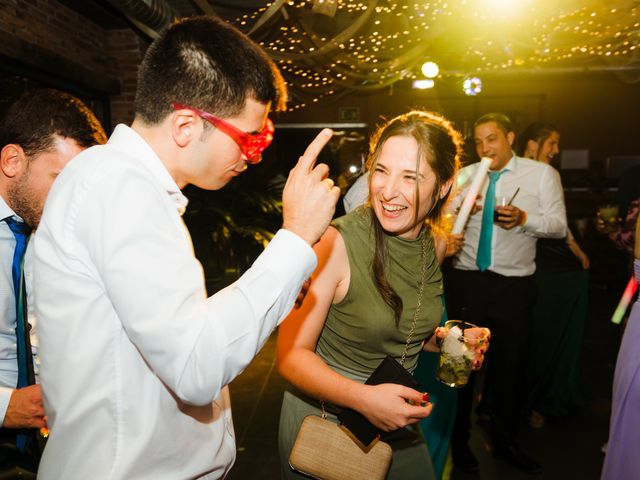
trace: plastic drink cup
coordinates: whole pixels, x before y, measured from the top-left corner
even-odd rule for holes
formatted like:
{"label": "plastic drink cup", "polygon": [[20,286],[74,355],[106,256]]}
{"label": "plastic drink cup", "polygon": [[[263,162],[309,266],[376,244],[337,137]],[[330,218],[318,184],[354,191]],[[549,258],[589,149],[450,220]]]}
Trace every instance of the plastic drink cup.
{"label": "plastic drink cup", "polygon": [[497,209],[499,207],[503,207],[508,205],[509,199],[508,197],[504,196],[496,196],[494,202],[494,218],[493,216],[494,223],[498,223],[499,221],[499,215]]}
{"label": "plastic drink cup", "polygon": [[436,377],[443,383],[451,387],[458,388],[463,387],[467,383],[472,370],[473,361],[476,355],[476,350],[484,342],[483,338],[471,340],[464,335],[464,331],[469,328],[476,328],[476,326],[470,323],[458,320],[450,320],[445,323],[444,328],[448,331],[440,346],[440,353],[438,367],[436,373]]}
{"label": "plastic drink cup", "polygon": [[598,208],[598,212],[604,223],[604,233],[608,233],[616,231],[619,227],[619,220],[618,216],[619,212],[617,205],[605,205]]}

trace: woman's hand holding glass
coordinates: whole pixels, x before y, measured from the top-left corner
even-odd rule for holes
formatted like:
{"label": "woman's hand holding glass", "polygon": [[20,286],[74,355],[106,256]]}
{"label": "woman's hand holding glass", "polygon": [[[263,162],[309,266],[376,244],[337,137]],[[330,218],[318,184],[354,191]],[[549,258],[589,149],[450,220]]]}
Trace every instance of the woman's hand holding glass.
{"label": "woman's hand holding glass", "polygon": [[607,234],[609,238],[614,239],[621,229],[621,220],[618,216],[618,206],[607,205],[599,208],[596,214],[595,227],[599,234]]}
{"label": "woman's hand holding glass", "polygon": [[[483,327],[466,328],[464,331],[465,342],[468,348],[470,347],[474,349],[475,355],[472,365],[472,369],[476,371],[482,367],[485,355],[489,347],[491,334],[490,329]],[[437,327],[434,333],[434,336],[439,346],[447,335],[448,331],[445,327]]]}

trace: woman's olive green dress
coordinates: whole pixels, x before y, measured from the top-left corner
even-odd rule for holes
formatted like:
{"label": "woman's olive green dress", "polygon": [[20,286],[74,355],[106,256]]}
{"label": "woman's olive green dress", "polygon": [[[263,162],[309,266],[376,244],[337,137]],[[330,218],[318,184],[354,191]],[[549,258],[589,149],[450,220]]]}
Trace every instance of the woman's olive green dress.
{"label": "woman's olive green dress", "polygon": [[[375,245],[371,209],[361,206],[349,214],[334,221],[333,226],[339,230],[346,246],[350,269],[350,284],[344,299],[330,308],[325,324],[317,343],[316,352],[333,370],[347,377],[363,383],[387,354],[399,360],[402,356],[411,328],[417,302],[417,296],[421,275],[422,242],[425,242],[425,273],[421,313],[408,349],[404,366],[411,372],[415,369],[424,339],[430,338],[442,315],[442,277],[435,253],[434,240],[425,228],[415,241],[387,235],[388,255],[385,277],[403,301],[403,311],[398,327],[391,309],[384,301],[375,286],[372,274],[372,262]],[[285,393],[282,406],[279,435],[279,446],[283,478],[304,478],[289,467],[288,458],[301,423],[305,416],[321,413],[319,402],[304,395],[292,386]],[[428,450],[420,434],[410,446],[392,444],[393,457],[388,479],[434,479],[434,473]],[[335,415],[336,407],[328,405],[329,419],[337,422]]]}

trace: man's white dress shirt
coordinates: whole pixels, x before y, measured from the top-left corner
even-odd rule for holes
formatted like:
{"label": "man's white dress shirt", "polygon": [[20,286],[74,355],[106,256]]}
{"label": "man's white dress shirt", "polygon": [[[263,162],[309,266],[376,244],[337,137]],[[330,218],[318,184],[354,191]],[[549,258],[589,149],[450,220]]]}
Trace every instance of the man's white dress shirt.
{"label": "man's white dress shirt", "polygon": [[[494,224],[492,238],[492,262],[488,269],[503,276],[527,276],[533,274],[535,270],[536,241],[538,237],[563,238],[567,230],[566,215],[562,185],[557,171],[544,163],[515,156],[503,167],[506,171],[497,179],[495,195],[510,198],[519,190],[512,204],[527,213],[525,225],[508,230]],[[464,237],[464,243],[461,251],[454,260],[454,268],[462,270],[478,270],[476,259],[482,220],[482,209],[469,217]],[[473,179],[480,163],[475,163],[462,169],[459,173],[459,179]],[[453,207],[460,205],[464,199],[470,182],[453,201]],[[488,174],[481,190],[483,202],[489,183]]]}
{"label": "man's white dress shirt", "polygon": [[52,187],[35,240],[35,267],[36,309],[40,319],[41,381],[51,434],[40,465],[39,479],[182,479],[223,477],[235,459],[235,444],[227,384],[246,367],[281,319],[290,311],[302,284],[316,267],[316,257],[309,245],[292,233],[281,229],[251,268],[235,283],[207,300],[201,266],[194,257],[191,241],[179,213],[183,211],[187,202],[163,164],[141,136],[123,124],[117,127],[107,145],[91,148],[72,159]]}
{"label": "man's white dress shirt", "polygon": [[348,213],[366,202],[369,194],[369,172],[366,172],[358,178],[348,190],[343,199],[343,203],[346,213]]}
{"label": "man's white dress shirt", "polygon": [[[12,217],[16,220],[23,221],[7,204],[4,199],[0,196],[0,424],[2,426],[11,395],[17,386],[18,374],[16,334],[16,310],[12,268],[13,257],[16,243],[14,235],[5,222],[1,220],[8,217]],[[32,306],[33,300],[32,287],[32,242],[29,242],[25,255],[24,264],[25,283],[27,294],[28,318],[31,325],[30,337],[34,359],[34,373],[38,374],[37,355],[36,320]]]}

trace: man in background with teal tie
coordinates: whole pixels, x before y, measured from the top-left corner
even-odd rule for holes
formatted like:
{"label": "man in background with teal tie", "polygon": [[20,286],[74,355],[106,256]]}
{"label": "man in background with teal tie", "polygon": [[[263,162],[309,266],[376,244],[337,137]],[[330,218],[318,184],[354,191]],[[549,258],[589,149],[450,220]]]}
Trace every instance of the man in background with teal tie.
{"label": "man in background with teal tie", "polygon": [[[462,247],[445,276],[445,297],[450,318],[462,318],[472,323],[490,328],[492,332],[492,346],[487,358],[483,405],[488,408],[490,434],[492,439],[493,455],[528,473],[540,473],[541,465],[520,449],[516,441],[517,430],[525,394],[523,387],[532,323],[532,312],[535,301],[534,273],[536,242],[539,237],[562,238],[567,228],[562,186],[557,171],[545,164],[516,156],[511,149],[515,136],[510,121],[504,114],[492,113],[478,118],[473,129],[477,156],[491,159],[489,170],[481,191],[482,207],[475,209],[467,224]],[[474,375],[468,385],[460,390],[458,408],[452,439],[452,454],[454,465],[465,471],[478,470],[478,463],[468,444],[470,435],[470,413],[473,401],[474,379]],[[466,166],[459,174],[460,178],[474,179],[479,163]],[[457,199],[460,203],[467,193],[464,187]],[[506,206],[496,206],[495,200],[502,197]]]}
{"label": "man in background with teal tie", "polygon": [[48,192],[54,180],[69,160],[79,152],[93,145],[106,142],[106,136],[100,124],[93,114],[81,101],[69,94],[50,89],[38,89],[26,93],[8,107],[0,123],[0,376],[0,471],[6,479],[9,471],[21,478],[28,478],[28,472],[36,470],[38,457],[34,435],[46,425],[40,387],[36,382],[37,366],[37,341],[35,337],[35,319],[29,307],[33,293],[31,289],[31,256],[28,244],[31,231],[38,226]]}

